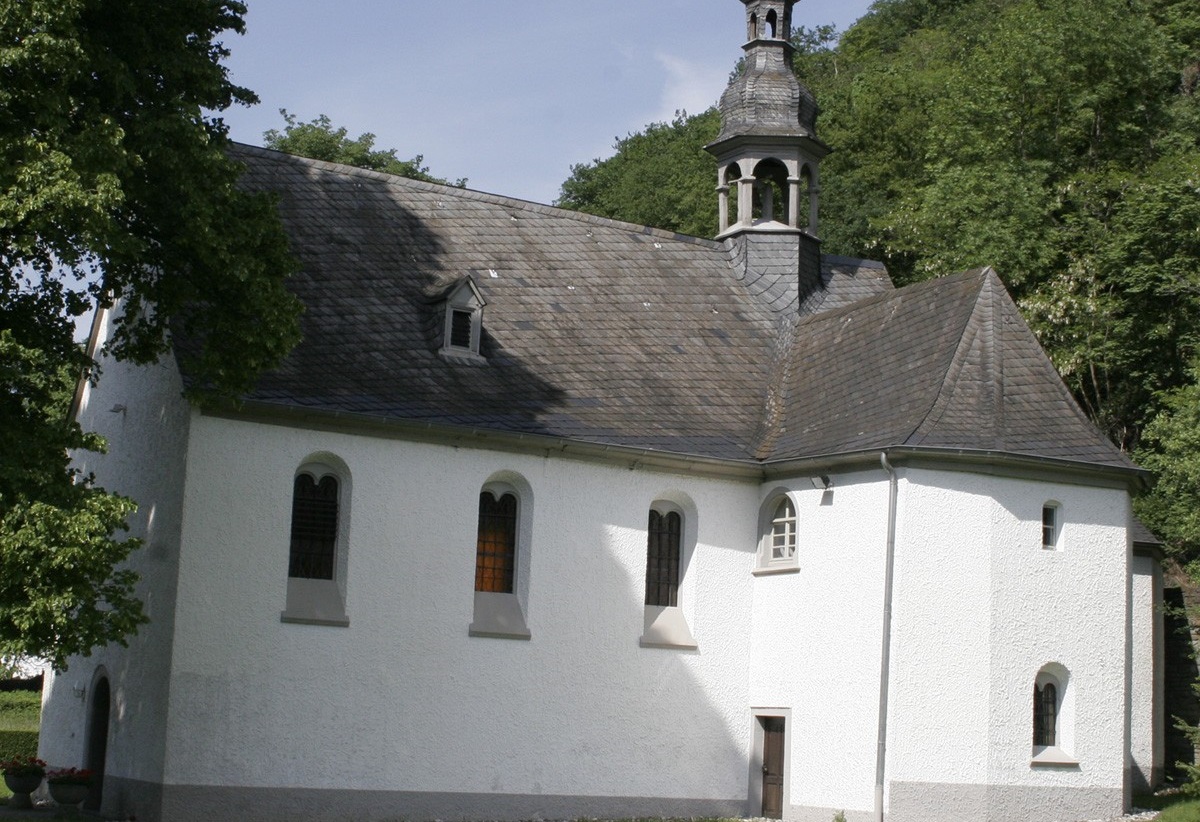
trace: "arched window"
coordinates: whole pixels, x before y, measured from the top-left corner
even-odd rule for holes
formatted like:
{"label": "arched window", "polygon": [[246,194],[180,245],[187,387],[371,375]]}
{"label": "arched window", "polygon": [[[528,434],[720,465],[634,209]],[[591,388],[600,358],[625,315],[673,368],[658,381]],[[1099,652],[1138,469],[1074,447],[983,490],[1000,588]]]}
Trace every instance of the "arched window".
{"label": "arched window", "polygon": [[797,537],[797,519],[794,505],[790,497],[784,496],[778,502],[774,510],[769,538],[770,542],[770,562],[791,562],[795,556]]}
{"label": "arched window", "polygon": [[1058,692],[1056,686],[1052,681],[1047,681],[1042,684],[1035,683],[1034,689],[1033,718],[1033,745],[1039,747],[1057,745]]}
{"label": "arched window", "polygon": [[473,617],[468,629],[470,636],[528,640],[530,636],[525,617],[529,587],[529,543],[531,534],[532,490],[524,478],[513,472],[504,471],[496,474],[482,487],[479,496],[477,527],[476,531]]}
{"label": "arched window", "polygon": [[339,484],[335,476],[327,474],[318,478],[309,470],[304,470],[295,477],[293,490],[289,566],[288,577],[333,580],[338,530]]}
{"label": "arched window", "polygon": [[695,649],[699,646],[690,629],[684,607],[689,596],[687,592],[695,590],[695,584],[689,581],[688,567],[694,554],[697,538],[698,513],[694,501],[687,495],[671,489],[653,501],[648,514],[645,589],[643,616],[643,633],[638,643],[643,647],[678,649]]}
{"label": "arched window", "polygon": [[283,622],[344,626],[349,624],[345,606],[346,601],[349,471],[337,457],[327,453],[314,456],[299,468],[293,479],[291,507],[286,608],[280,616]]}
{"label": "arched window", "polygon": [[679,590],[682,530],[682,518],[677,511],[662,512],[653,509],[649,512],[645,605],[677,607]]}
{"label": "arched window", "polygon": [[767,37],[774,40],[777,36],[777,14],[775,10],[770,10],[767,14],[766,21],[767,33]]}
{"label": "arched window", "polygon": [[1074,746],[1074,700],[1070,672],[1060,663],[1049,663],[1039,670],[1034,681],[1032,700],[1032,765],[1037,766],[1058,766],[1078,764],[1071,753]]}
{"label": "arched window", "polygon": [[517,544],[518,501],[515,494],[510,492],[498,493],[494,490],[485,490],[480,493],[476,557],[475,591],[513,594]]}

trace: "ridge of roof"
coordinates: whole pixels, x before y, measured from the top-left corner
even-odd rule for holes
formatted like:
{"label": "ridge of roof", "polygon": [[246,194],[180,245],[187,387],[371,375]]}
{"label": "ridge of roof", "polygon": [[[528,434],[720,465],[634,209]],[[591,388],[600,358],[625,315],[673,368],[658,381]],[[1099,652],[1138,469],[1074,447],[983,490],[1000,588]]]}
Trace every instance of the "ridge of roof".
{"label": "ridge of roof", "polygon": [[994,309],[988,274],[995,276],[993,271],[988,267],[962,272],[963,277],[979,277],[979,286],[973,310],[963,317],[963,328],[957,345],[948,360],[940,388],[932,399],[929,409],[905,440],[907,444],[919,445],[950,410],[958,389],[968,367],[971,354],[976,352],[977,345],[982,348],[981,368],[986,372],[983,384],[991,395],[989,404],[993,415],[1003,415],[1003,392],[998,380],[1003,378],[995,372],[1002,372],[1002,363],[998,361],[993,338],[995,328],[991,314]]}
{"label": "ridge of roof", "polygon": [[503,207],[597,225],[605,225],[615,229],[673,241],[702,245],[714,250],[724,248],[723,242],[639,224],[632,223],[523,199],[468,188],[435,183],[335,162],[319,160],[268,148],[230,141],[233,154],[252,154],[266,159],[294,161],[326,171],[365,178],[447,196],[484,202]]}

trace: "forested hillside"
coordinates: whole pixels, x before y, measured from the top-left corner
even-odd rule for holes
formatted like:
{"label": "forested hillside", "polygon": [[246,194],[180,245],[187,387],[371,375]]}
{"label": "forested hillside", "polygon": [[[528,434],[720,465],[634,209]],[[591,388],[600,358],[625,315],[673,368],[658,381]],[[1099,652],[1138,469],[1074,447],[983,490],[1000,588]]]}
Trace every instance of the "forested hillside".
{"label": "forested hillside", "polygon": [[[838,39],[830,29],[802,30],[795,35],[797,73],[822,105],[818,135],[835,150],[822,164],[821,232],[826,252],[882,259],[899,285],[988,264],[999,272],[1083,408],[1112,439],[1159,475],[1157,488],[1137,501],[1137,511],[1185,564],[1200,557],[1200,103],[1200,18],[1193,0],[883,0]],[[560,205],[703,236],[715,234],[715,164],[701,148],[715,137],[720,120],[712,110],[621,139],[615,157],[575,167],[562,189]]]}

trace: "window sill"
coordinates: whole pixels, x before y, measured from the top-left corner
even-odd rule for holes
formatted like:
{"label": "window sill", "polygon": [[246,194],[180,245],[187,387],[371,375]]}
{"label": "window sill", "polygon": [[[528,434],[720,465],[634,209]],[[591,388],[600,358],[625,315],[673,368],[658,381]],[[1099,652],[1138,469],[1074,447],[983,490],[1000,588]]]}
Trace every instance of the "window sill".
{"label": "window sill", "polygon": [[284,623],[314,625],[336,627],[349,627],[350,622],[348,617],[321,617],[285,611],[281,613],[280,621]]}
{"label": "window sill", "polygon": [[1079,768],[1079,761],[1056,746],[1034,747],[1031,762],[1031,767]]}
{"label": "window sill", "polygon": [[336,582],[331,580],[290,577],[288,581],[286,606],[280,617],[281,622],[288,623],[345,627],[349,627],[349,619],[345,612],[341,592]]}
{"label": "window sill", "polygon": [[780,563],[772,565],[759,565],[752,570],[753,576],[766,576],[797,573],[800,571],[800,566],[796,563]]}
{"label": "window sill", "polygon": [[469,636],[486,638],[530,640],[531,634],[527,627],[519,601],[514,594],[476,591],[474,595],[473,620],[468,629]]}
{"label": "window sill", "polygon": [[669,649],[698,650],[698,645],[691,633],[682,611],[679,607],[646,605],[644,613],[644,631],[639,641],[640,647]]}

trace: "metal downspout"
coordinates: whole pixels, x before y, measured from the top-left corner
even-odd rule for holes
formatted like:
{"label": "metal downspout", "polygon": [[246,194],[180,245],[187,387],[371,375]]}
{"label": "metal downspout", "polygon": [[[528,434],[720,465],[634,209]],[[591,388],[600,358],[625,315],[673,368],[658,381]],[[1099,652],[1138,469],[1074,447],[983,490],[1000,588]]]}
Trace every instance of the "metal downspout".
{"label": "metal downspout", "polygon": [[877,822],[882,822],[884,815],[884,796],[889,684],[894,558],[895,546],[898,491],[898,482],[895,470],[888,460],[886,452],[880,452],[881,467],[889,474],[889,506],[884,589],[878,727],[874,817]]}

